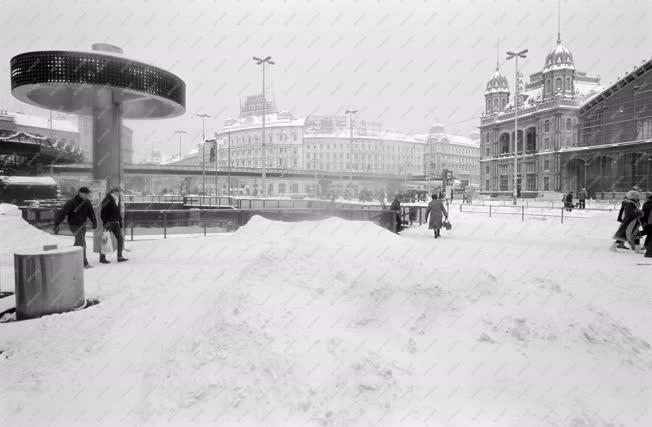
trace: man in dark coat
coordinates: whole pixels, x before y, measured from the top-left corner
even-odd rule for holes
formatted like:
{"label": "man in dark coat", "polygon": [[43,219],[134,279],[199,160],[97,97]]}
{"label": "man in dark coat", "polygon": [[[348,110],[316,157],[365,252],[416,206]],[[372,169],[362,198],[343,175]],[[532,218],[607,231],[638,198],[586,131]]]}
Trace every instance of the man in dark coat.
{"label": "man in dark coat", "polygon": [[573,192],[571,191],[569,191],[564,198],[564,204],[567,211],[572,211],[574,205],[573,204]]}
{"label": "man in dark coat", "polygon": [[578,194],[579,205],[579,209],[585,209],[585,205],[587,197],[587,192],[585,188],[582,188]]}
{"label": "man in dark coat", "polygon": [[[118,262],[123,262],[129,260],[123,257],[124,237],[123,239],[122,230],[123,224],[120,206],[120,189],[116,187],[111,190],[106,196],[102,202],[101,209],[101,219],[103,224],[104,230],[113,233],[117,241]],[[100,253],[100,262],[105,264],[110,262],[106,259],[106,254]]]}
{"label": "man in dark coat", "polygon": [[74,236],[74,246],[78,246],[83,248],[83,254],[84,268],[91,268],[86,256],[86,243],[85,239],[87,218],[91,220],[93,229],[97,228],[97,223],[93,207],[89,199],[90,191],[87,187],[81,187],[76,195],[64,204],[63,208],[56,214],[54,225],[54,233],[58,235],[60,223],[67,217],[67,221],[70,229]]}
{"label": "man in dark coat", "polygon": [[646,234],[646,238],[644,246],[646,249],[645,257],[652,257],[652,193],[648,194],[647,199],[642,208],[643,213],[643,217],[641,219],[644,229],[644,234]]}
{"label": "man in dark coat", "polygon": [[396,231],[397,233],[401,231],[402,229],[402,222],[401,207],[398,194],[396,195],[390,206],[390,210],[394,211],[396,216]]}
{"label": "man in dark coat", "polygon": [[[631,189],[627,194],[621,205],[621,207],[617,219],[621,224],[613,237],[614,241],[611,247],[612,251],[617,248],[628,249],[623,243],[630,240],[630,236],[628,236],[627,231],[630,226],[634,221],[638,221],[643,214],[639,207],[640,193]],[[631,249],[636,250],[637,241],[631,242],[629,243],[635,245]]]}

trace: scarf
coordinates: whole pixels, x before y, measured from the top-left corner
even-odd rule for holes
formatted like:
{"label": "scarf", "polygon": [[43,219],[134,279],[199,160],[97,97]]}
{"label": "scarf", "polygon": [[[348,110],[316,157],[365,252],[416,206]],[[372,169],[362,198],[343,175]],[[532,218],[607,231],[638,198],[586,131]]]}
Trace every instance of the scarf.
{"label": "scarf", "polygon": [[111,193],[111,195],[117,207],[118,206],[119,208],[119,199],[117,195],[113,193]]}

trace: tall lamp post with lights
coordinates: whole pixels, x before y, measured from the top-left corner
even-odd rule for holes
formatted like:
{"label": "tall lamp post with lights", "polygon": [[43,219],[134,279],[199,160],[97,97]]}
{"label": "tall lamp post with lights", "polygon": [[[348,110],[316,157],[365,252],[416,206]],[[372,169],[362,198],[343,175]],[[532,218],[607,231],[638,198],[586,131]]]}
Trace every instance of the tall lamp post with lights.
{"label": "tall lamp post with lights", "polygon": [[182,159],[182,135],[187,133],[186,131],[182,130],[176,130],[175,133],[179,135],[179,159],[180,163]]}
{"label": "tall lamp post with lights", "polygon": [[263,196],[267,196],[266,173],[265,144],[266,144],[265,137],[266,108],[265,81],[265,64],[271,65],[275,64],[270,55],[262,59],[258,57],[253,57],[253,59],[257,65],[262,65],[262,96],[263,100],[262,119],[262,145],[261,149],[262,165],[262,174]]}
{"label": "tall lamp post with lights", "polygon": [[356,110],[346,110],[345,113],[349,118],[350,141],[350,167],[349,182],[349,186],[352,190],[353,161],[353,122],[355,114],[359,111]]}
{"label": "tall lamp post with lights", "polygon": [[205,134],[205,119],[212,117],[205,113],[194,114],[196,117],[200,117],[202,120],[202,195],[205,195],[205,141],[206,143]]}
{"label": "tall lamp post with lights", "polygon": [[516,53],[509,51],[507,53],[507,60],[514,58],[515,60],[515,88],[514,105],[515,109],[514,120],[515,124],[514,125],[515,132],[514,137],[514,154],[513,197],[513,204],[517,205],[517,198],[518,194],[517,189],[518,182],[517,169],[518,135],[518,106],[519,102],[518,83],[518,58],[525,58],[528,51],[528,49],[524,49]]}

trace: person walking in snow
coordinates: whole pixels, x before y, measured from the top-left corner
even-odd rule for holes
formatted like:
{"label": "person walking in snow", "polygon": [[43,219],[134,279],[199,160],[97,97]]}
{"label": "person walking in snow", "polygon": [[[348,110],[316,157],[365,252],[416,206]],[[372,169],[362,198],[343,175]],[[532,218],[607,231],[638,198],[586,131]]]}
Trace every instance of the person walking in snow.
{"label": "person walking in snow", "polygon": [[564,207],[565,207],[567,211],[571,212],[574,206],[573,201],[573,193],[574,192],[570,191],[564,196],[563,202],[564,200]]}
{"label": "person walking in snow", "polygon": [[53,232],[58,235],[60,223],[67,217],[67,221],[70,229],[74,237],[74,246],[83,247],[83,258],[84,268],[91,268],[86,255],[86,243],[85,239],[86,231],[86,225],[88,218],[92,223],[93,230],[98,226],[95,215],[90,199],[90,190],[86,187],[81,187],[76,195],[65,203],[62,209],[58,213],[55,218]]}
{"label": "person walking in snow", "polygon": [[425,215],[425,219],[428,223],[428,228],[434,230],[434,238],[436,239],[441,236],[440,233],[443,224],[442,217],[448,219],[448,213],[442,199],[439,199],[437,194],[432,194],[432,199],[427,208]]}
{"label": "person walking in snow", "polygon": [[617,219],[621,224],[613,237],[614,241],[611,247],[612,251],[618,248],[627,249],[624,242],[629,241],[634,251],[641,252],[640,247],[638,247],[638,240],[632,234],[638,228],[639,220],[643,214],[639,207],[639,201],[641,197],[640,192],[631,189],[626,195],[622,203]]}
{"label": "person walking in snow", "polygon": [[578,194],[579,205],[579,209],[585,209],[585,206],[587,197],[587,193],[586,188],[582,188]]}
{"label": "person walking in snow", "polygon": [[[103,224],[104,230],[113,233],[117,241],[118,262],[123,262],[129,260],[123,257],[124,239],[122,233],[123,222],[120,207],[120,189],[115,187],[108,193],[102,202],[101,209],[101,219]],[[107,264],[110,262],[106,259],[106,254],[100,253],[100,262]]]}

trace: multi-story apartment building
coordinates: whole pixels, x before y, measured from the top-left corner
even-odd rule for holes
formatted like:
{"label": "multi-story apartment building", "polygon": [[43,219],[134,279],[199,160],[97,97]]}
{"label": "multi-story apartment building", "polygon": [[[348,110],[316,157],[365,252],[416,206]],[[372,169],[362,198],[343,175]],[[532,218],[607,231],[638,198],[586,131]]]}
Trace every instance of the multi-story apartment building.
{"label": "multi-story apartment building", "polygon": [[480,149],[478,132],[471,133],[470,138],[446,133],[443,125],[436,124],[431,127],[429,134],[424,136],[424,146],[423,167],[424,173],[432,179],[439,179],[442,175],[443,171],[447,169],[453,172],[453,175],[466,185],[479,186],[480,177],[479,172]]}

